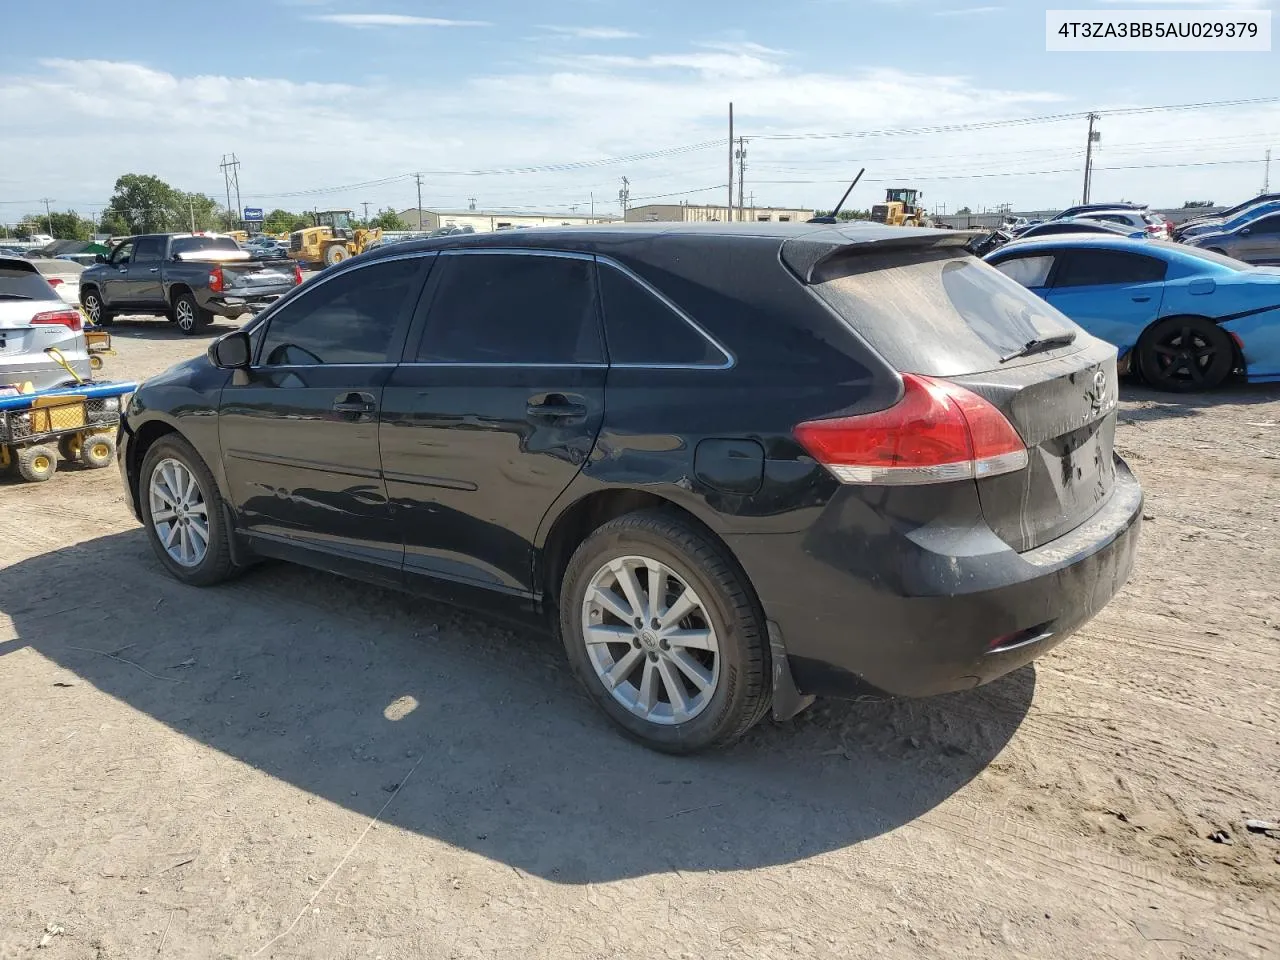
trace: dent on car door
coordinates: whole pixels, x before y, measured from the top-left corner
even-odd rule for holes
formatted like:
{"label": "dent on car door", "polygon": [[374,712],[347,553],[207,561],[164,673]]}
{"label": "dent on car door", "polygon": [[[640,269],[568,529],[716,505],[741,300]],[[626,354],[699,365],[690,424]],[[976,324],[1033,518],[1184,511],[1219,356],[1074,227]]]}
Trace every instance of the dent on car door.
{"label": "dent on car door", "polygon": [[1063,251],[1053,275],[1047,300],[1093,335],[1117,346],[1122,353],[1133,347],[1142,331],[1160,316],[1167,264],[1157,258],[1135,253],[1102,248],[1078,248]]}
{"label": "dent on car door", "polygon": [[443,253],[425,296],[406,359],[387,384],[381,417],[381,450],[393,516],[404,540],[406,573],[428,588],[465,603],[483,589],[525,598],[537,591],[532,583],[533,543],[541,518],[586,462],[602,423],[606,372],[595,289],[595,262],[589,257],[497,252]]}
{"label": "dent on car door", "polygon": [[236,374],[223,390],[219,412],[219,434],[229,493],[241,528],[265,543],[303,548],[328,555],[333,566],[357,568],[364,575],[399,584],[403,547],[389,513],[378,445],[378,416],[384,385],[401,351],[429,259],[420,257],[373,262],[325,277],[268,316],[254,334],[256,361],[249,371]]}

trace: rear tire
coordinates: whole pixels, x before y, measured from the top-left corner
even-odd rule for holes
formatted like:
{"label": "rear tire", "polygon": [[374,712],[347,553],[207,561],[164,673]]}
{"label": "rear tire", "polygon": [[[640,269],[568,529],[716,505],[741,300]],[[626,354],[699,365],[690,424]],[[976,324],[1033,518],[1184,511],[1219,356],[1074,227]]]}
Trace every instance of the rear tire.
{"label": "rear tire", "polygon": [[174,299],[172,308],[173,318],[180,331],[185,335],[193,335],[201,327],[212,321],[212,314],[200,308],[192,294],[188,292],[183,292]]}
{"label": "rear tire", "polygon": [[1147,384],[1156,389],[1182,393],[1213,389],[1221,385],[1235,366],[1234,348],[1229,335],[1213,322],[1201,317],[1170,317],[1150,327],[1140,340],[1137,351],[1138,369]]}
{"label": "rear tire", "polygon": [[[189,442],[177,434],[170,434],[163,437],[146,451],[139,476],[138,500],[148,540],[161,563],[178,581],[197,586],[210,586],[226,580],[239,571],[231,559],[230,536],[216,482],[206,464]],[[190,479],[195,481],[192,496],[184,497]],[[173,525],[180,519],[188,520],[176,530]],[[196,549],[184,551],[183,544]]]}
{"label": "rear tire", "polygon": [[18,470],[23,479],[32,482],[41,482],[49,480],[55,473],[57,469],[57,452],[53,447],[42,444],[38,444],[20,449],[16,456]]}
{"label": "rear tire", "polygon": [[[566,569],[560,593],[560,632],[572,670],[599,708],[630,737],[651,748],[676,755],[733,744],[767,713],[771,700],[770,657],[763,613],[748,580],[724,547],[682,515],[659,509],[627,514],[599,527],[577,548]],[[679,606],[678,620],[663,622]]]}

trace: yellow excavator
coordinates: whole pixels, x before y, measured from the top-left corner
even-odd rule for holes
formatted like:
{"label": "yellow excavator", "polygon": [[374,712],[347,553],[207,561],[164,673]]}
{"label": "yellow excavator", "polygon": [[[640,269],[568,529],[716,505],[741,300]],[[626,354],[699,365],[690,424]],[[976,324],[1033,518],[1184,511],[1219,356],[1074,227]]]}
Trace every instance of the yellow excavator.
{"label": "yellow excavator", "polygon": [[382,227],[368,229],[353,227],[351,222],[352,210],[327,210],[313,213],[314,226],[291,232],[289,236],[289,256],[300,264],[312,267],[328,267],[363,252],[373,243],[382,237]]}
{"label": "yellow excavator", "polygon": [[884,203],[873,205],[871,212],[871,219],[876,222],[897,226],[930,226],[931,222],[927,214],[918,202],[923,193],[914,188],[887,188]]}

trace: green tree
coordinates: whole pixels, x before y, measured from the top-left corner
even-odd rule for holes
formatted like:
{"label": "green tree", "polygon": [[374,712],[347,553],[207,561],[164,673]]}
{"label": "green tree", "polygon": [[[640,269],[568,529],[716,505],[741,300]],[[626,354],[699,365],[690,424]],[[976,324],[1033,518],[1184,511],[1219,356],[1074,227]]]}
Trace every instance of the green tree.
{"label": "green tree", "polygon": [[410,229],[408,224],[403,221],[392,207],[380,210],[376,217],[370,219],[369,226],[374,227],[380,227],[384,230],[391,231],[402,231]]}
{"label": "green tree", "polygon": [[179,228],[183,222],[179,217],[181,209],[184,205],[185,195],[157,177],[152,175],[126,174],[118,178],[104,218],[118,219],[127,227],[127,233],[142,233]]}
{"label": "green tree", "polygon": [[972,214],[972,209],[968,206],[963,206],[956,211],[956,216],[967,216]]}
{"label": "green tree", "polygon": [[294,213],[278,208],[269,212],[264,218],[263,228],[265,232],[277,234],[301,229],[312,225],[311,218],[303,214]]}
{"label": "green tree", "polygon": [[216,200],[202,193],[185,193],[181,191],[175,191],[176,196],[178,221],[174,228],[191,230],[193,221],[195,231],[220,229],[224,214]]}
{"label": "green tree", "polygon": [[88,241],[92,238],[93,226],[92,222],[80,216],[74,211],[54,211],[44,218],[30,218],[37,219],[47,227],[51,220],[51,234],[55,239]]}

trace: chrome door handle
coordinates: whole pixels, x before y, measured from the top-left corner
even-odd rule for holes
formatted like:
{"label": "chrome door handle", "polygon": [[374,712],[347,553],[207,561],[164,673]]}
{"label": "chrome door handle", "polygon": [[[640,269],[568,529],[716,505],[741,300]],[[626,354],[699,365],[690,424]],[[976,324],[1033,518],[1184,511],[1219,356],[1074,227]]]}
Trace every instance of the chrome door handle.
{"label": "chrome door handle", "polygon": [[156,273],[158,272],[158,268],[150,268],[149,271],[151,273]]}

